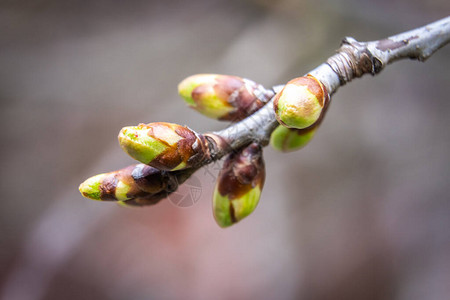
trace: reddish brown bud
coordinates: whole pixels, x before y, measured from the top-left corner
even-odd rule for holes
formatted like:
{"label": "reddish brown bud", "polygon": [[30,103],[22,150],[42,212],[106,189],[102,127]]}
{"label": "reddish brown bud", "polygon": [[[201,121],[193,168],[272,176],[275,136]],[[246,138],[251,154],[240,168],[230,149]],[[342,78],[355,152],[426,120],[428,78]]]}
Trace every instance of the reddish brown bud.
{"label": "reddish brown bud", "polygon": [[232,153],[227,157],[219,174],[213,198],[213,209],[216,222],[222,227],[227,227],[241,220],[253,212],[259,201],[265,178],[265,170],[264,161],[262,155],[262,147],[256,143],[252,143],[247,147],[236,153]]}
{"label": "reddish brown bud", "polygon": [[235,121],[241,120],[253,113],[263,106],[273,96],[273,92],[254,82],[240,77],[235,76],[212,74],[197,74],[184,79],[178,86],[179,93],[190,107],[211,118],[222,120]]}
{"label": "reddish brown bud", "polygon": [[205,158],[206,150],[205,140],[203,136],[186,127],[176,124],[161,122],[155,122],[157,123],[143,124],[123,128],[119,135],[119,142],[124,151],[137,160],[161,170],[179,170],[195,166]]}
{"label": "reddish brown bud", "polygon": [[172,191],[176,189],[178,185],[177,179],[173,173],[162,171],[147,165],[141,164],[126,167],[120,170],[101,174],[91,177],[81,184],[79,189],[83,196],[94,200],[115,201],[123,201],[135,198],[145,197],[165,191]]}

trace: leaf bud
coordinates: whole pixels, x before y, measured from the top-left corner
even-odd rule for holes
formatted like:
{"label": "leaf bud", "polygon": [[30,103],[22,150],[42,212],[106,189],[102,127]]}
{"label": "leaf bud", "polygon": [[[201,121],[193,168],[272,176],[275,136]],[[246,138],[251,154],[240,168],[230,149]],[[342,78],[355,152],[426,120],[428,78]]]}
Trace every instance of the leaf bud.
{"label": "leaf bud", "polygon": [[135,198],[144,197],[162,192],[175,190],[178,186],[178,181],[174,174],[164,171],[142,164],[138,164],[127,167],[120,170],[107,173],[100,174],[89,178],[78,187],[83,196],[94,200],[113,201],[123,201]]}
{"label": "leaf bud", "polygon": [[273,92],[250,80],[235,76],[214,74],[197,74],[184,79],[178,86],[178,91],[180,95],[190,107],[196,110],[206,116],[214,119],[232,121],[239,121],[250,115],[263,106],[273,96]]}
{"label": "leaf bud", "polygon": [[265,170],[264,161],[262,155],[262,148],[258,143],[253,143],[240,151],[229,155],[226,159],[218,177],[213,197],[213,211],[215,219],[219,226],[224,227],[228,227],[244,218],[254,211],[259,201],[265,178]]}
{"label": "leaf bud", "polygon": [[203,136],[186,127],[177,124],[162,122],[155,122],[157,123],[141,124],[134,126],[124,127],[119,134],[119,142],[123,150],[133,158],[143,163],[161,170],[172,170],[170,171],[180,170],[191,167],[199,163],[205,158],[206,152],[205,140]]}
{"label": "leaf bud", "polygon": [[294,151],[299,149],[307,145],[311,141],[315,134],[317,127],[313,126],[305,129],[296,129],[288,128],[280,125],[271,133],[270,143],[273,148],[279,151],[285,152]]}
{"label": "leaf bud", "polygon": [[284,126],[290,128],[303,129],[311,126],[320,118],[322,113],[328,104],[329,100],[329,96],[324,85],[317,79],[308,74],[307,76],[296,78],[288,82],[282,90],[275,96],[274,103],[274,109],[278,122]]}

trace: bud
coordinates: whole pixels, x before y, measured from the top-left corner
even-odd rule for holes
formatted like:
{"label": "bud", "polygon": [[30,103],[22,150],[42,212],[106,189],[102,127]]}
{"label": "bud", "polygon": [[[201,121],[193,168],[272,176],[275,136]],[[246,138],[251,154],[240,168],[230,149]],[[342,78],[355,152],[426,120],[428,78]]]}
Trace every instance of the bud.
{"label": "bud", "polygon": [[235,76],[212,74],[197,74],[184,79],[178,86],[178,90],[180,95],[190,107],[204,115],[215,119],[233,121],[239,121],[250,115],[263,106],[273,96],[273,92],[265,89],[264,87],[252,81],[239,77]]}
{"label": "bud", "polygon": [[227,157],[219,174],[213,197],[213,210],[215,219],[219,226],[226,227],[231,225],[241,220],[253,212],[259,201],[265,178],[265,170],[264,161],[262,155],[262,148],[258,143],[253,143],[237,153],[232,153]]}
{"label": "bud", "polygon": [[291,128],[301,129],[306,128],[314,124],[320,117],[325,107],[328,105],[329,99],[328,93],[322,83],[314,77],[310,75],[307,76],[296,78],[288,82],[285,86],[276,96],[274,100],[274,108],[278,122],[284,126]]}
{"label": "bud", "polygon": [[159,170],[150,166],[139,164],[130,166],[120,170],[108,173],[99,174],[88,179],[79,186],[79,190],[83,196],[94,200],[115,201],[123,201],[139,197],[144,197],[166,191],[174,191],[178,186],[178,181],[174,174],[164,171]]}
{"label": "bud", "polygon": [[141,124],[137,126],[124,127],[121,131],[118,138],[122,149],[133,158],[145,164],[147,164],[161,170],[169,170],[174,171],[191,167],[199,163],[206,156],[205,138],[186,127],[175,124],[163,122],[155,122],[157,123]]}
{"label": "bud", "polygon": [[297,150],[303,147],[310,142],[310,140],[314,137],[317,127],[318,126],[312,126],[308,128],[304,129],[295,129],[289,128],[279,125],[271,134],[270,142],[271,146],[275,149],[283,152],[287,152]]}

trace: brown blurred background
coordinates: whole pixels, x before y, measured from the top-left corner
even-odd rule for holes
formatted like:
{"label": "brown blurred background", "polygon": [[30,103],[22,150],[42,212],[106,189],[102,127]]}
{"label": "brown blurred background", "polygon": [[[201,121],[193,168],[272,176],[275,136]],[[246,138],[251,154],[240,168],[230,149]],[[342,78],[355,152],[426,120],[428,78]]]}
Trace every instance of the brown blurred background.
{"label": "brown blurred background", "polygon": [[175,92],[179,81],[192,74],[206,72],[244,76],[271,87],[307,72],[332,55],[345,35],[362,40],[377,39],[429,23],[450,13],[450,2],[444,0],[422,1],[388,1],[350,0],[328,1],[261,0],[121,1],[30,0],[0,2],[0,39],[1,175],[2,207],[0,214],[0,300],[56,299],[314,299],[450,299],[450,141],[450,46],[440,50],[425,63],[403,61],[389,67],[376,78],[366,77],[341,88],[333,98],[327,117],[312,143],[298,153],[282,154],[266,148],[267,181],[259,206],[251,216],[225,231],[216,225],[211,214],[211,197],[217,168],[213,166],[196,174],[202,189],[201,199],[192,207],[180,208],[167,201],[144,209],[124,209],[113,204],[90,201],[79,196],[78,185],[89,176],[123,167],[134,162],[119,148],[116,137],[121,127],[142,122],[165,121],[186,124],[199,131],[217,130],[226,125],[205,118],[186,108]]}

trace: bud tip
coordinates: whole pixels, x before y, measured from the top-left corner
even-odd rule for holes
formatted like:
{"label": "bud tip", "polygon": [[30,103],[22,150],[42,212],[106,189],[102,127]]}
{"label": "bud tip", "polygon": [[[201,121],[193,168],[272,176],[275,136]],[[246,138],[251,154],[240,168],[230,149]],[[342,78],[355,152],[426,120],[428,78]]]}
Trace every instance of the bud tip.
{"label": "bud tip", "polygon": [[136,126],[124,127],[120,132],[118,137],[120,145],[124,151],[128,154],[133,158],[145,164],[147,164],[160,154],[166,150],[167,148],[163,143],[153,138],[148,135],[148,129],[142,124]]}
{"label": "bud tip", "polygon": [[100,187],[103,174],[100,174],[89,178],[79,185],[79,190],[83,197],[85,197],[94,200],[100,200],[101,191]]}

